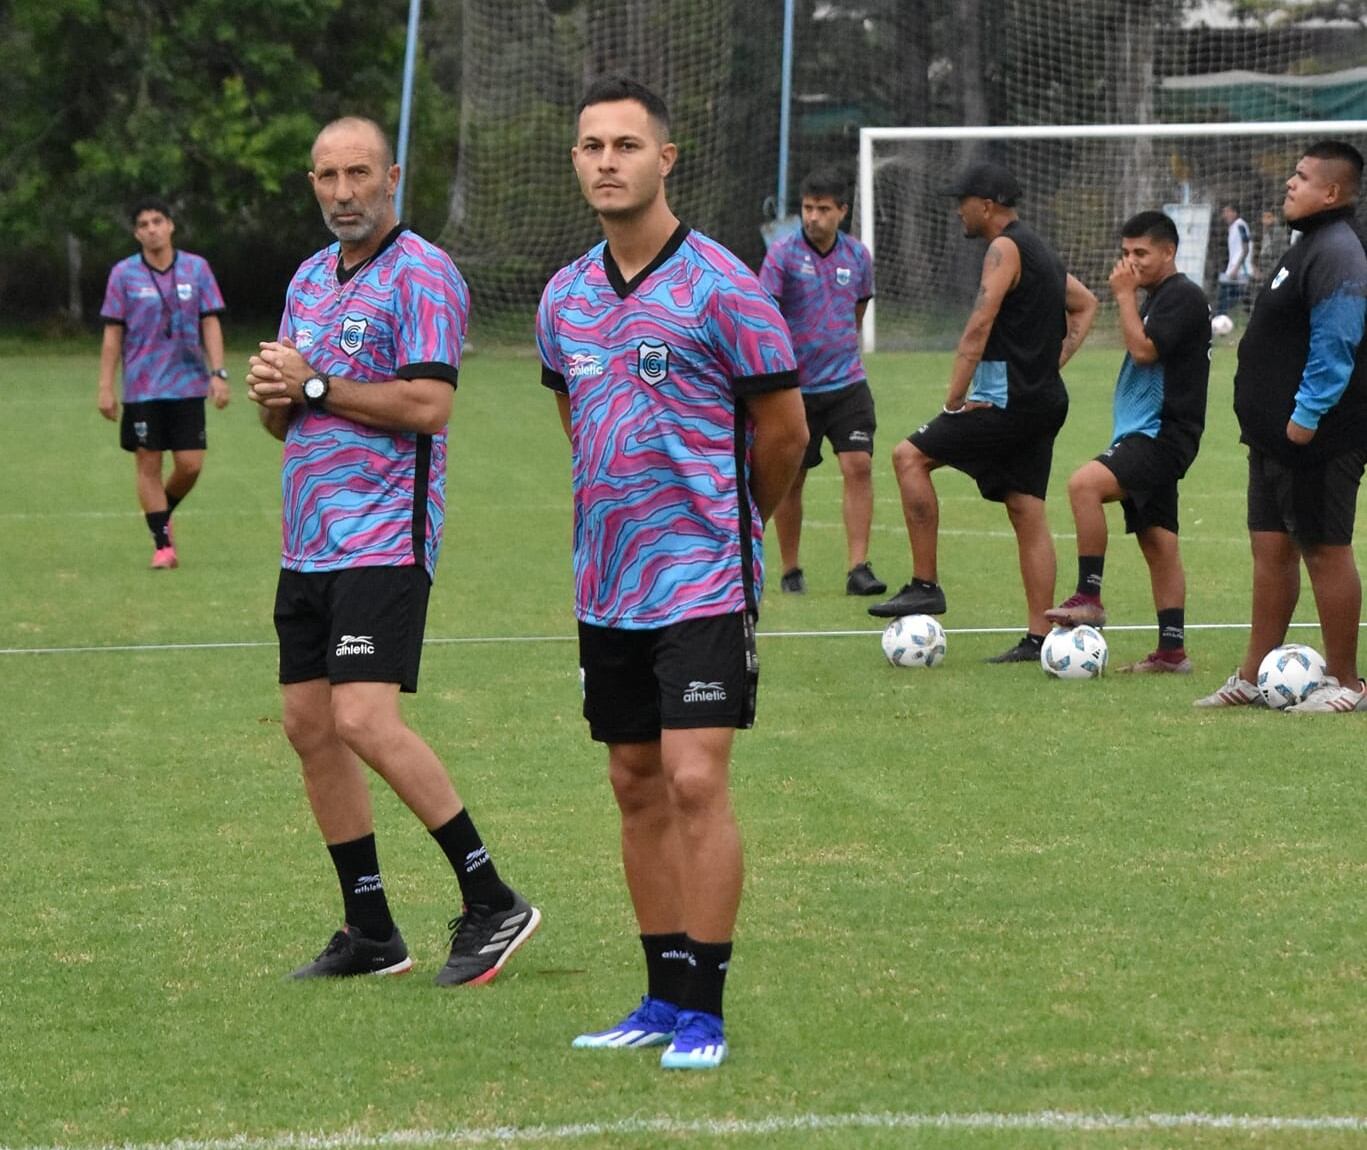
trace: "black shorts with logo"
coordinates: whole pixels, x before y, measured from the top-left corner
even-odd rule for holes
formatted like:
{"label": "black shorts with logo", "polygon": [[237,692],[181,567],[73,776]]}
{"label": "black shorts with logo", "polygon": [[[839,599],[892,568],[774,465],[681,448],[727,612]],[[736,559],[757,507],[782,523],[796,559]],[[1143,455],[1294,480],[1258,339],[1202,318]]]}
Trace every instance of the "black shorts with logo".
{"label": "black shorts with logo", "polygon": [[348,682],[395,682],[407,693],[416,692],[430,586],[426,570],[419,566],[361,567],[329,572],[299,572],[281,569],[273,616],[279,641],[279,681],[284,684],[327,678],[333,684]]}
{"label": "black shorts with logo", "polygon": [[663,628],[632,630],[579,623],[580,660],[584,686],[584,712],[593,740],[608,743],[652,742],[660,738],[661,730],[724,727],[747,729],[754,723],[759,671],[753,617],[744,613],[690,619]]}
{"label": "black shorts with logo", "polygon": [[1288,533],[1301,547],[1314,545],[1345,546],[1352,544],[1358,491],[1367,461],[1367,450],[1350,451],[1318,462],[1310,466],[1293,468],[1277,457],[1250,445],[1247,497],[1247,523],[1249,531]]}
{"label": "black shorts with logo", "polygon": [[829,440],[836,454],[858,451],[872,455],[876,422],[874,401],[867,380],[835,390],[802,395],[810,438],[802,463],[802,469],[812,469],[822,463],[821,444],[823,438]]}
{"label": "black shorts with logo", "polygon": [[1003,503],[1008,494],[1016,492],[1044,499],[1047,494],[1054,442],[1067,416],[1067,401],[1039,411],[1020,411],[991,407],[941,414],[907,438],[923,453],[939,463],[948,464],[974,478],[984,499]]}
{"label": "black shorts with logo", "polygon": [[123,450],[178,451],[202,450],[206,448],[205,399],[197,398],[146,401],[123,404],[120,428],[120,445]]}
{"label": "black shorts with logo", "polygon": [[1095,459],[1110,470],[1126,494],[1121,502],[1127,533],[1136,534],[1151,526],[1179,533],[1178,481],[1185,473],[1187,465],[1181,456],[1160,441],[1143,435],[1132,435],[1119,440]]}

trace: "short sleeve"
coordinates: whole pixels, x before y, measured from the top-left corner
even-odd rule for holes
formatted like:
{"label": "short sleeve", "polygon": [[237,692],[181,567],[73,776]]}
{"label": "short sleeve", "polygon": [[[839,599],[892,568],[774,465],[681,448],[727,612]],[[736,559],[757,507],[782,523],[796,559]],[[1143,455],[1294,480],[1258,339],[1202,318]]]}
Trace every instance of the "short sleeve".
{"label": "short sleeve", "polygon": [[1169,358],[1196,334],[1205,334],[1209,320],[1209,310],[1204,297],[1195,287],[1178,283],[1173,285],[1174,290],[1163,292],[1158,295],[1146,318],[1145,333],[1157,350],[1160,359]]}
{"label": "short sleeve", "polygon": [[108,278],[105,294],[100,313],[102,319],[110,323],[123,324],[126,318],[124,298],[122,265],[118,264],[112,269]]}
{"label": "short sleeve", "polygon": [[442,378],[454,383],[461,361],[468,320],[469,301],[466,286],[454,264],[444,253],[435,250],[426,258],[412,258],[401,265],[397,274],[395,372],[399,378]]}
{"label": "short sleeve", "polygon": [[200,310],[201,317],[220,313],[226,310],[225,302],[211,267],[206,260],[200,259],[197,263]]}
{"label": "short sleeve", "polygon": [[773,298],[781,303],[783,299],[784,275],[782,253],[784,249],[782,241],[776,241],[767,251],[758,277],[761,285]]}
{"label": "short sleeve", "polygon": [[859,282],[857,287],[856,298],[860,301],[871,299],[874,295],[874,271],[872,258],[866,246],[856,239],[855,243],[859,257]]}
{"label": "short sleeve", "polygon": [[554,307],[553,303],[555,279],[551,279],[544,289],[539,303],[535,327],[538,350],[542,364],[541,384],[551,389],[563,393],[568,393],[561,355],[555,337]]}
{"label": "short sleeve", "polygon": [[744,279],[736,278],[728,281],[712,293],[710,300],[711,324],[715,350],[738,395],[751,394],[797,386],[796,361],[788,327],[773,298],[747,273]]}

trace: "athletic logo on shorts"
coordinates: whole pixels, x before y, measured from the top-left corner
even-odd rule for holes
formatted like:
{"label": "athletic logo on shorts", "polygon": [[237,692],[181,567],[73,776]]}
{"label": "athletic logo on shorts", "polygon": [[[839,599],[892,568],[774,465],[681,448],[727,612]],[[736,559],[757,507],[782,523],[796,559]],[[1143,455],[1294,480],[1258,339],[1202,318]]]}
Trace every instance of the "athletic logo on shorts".
{"label": "athletic logo on shorts", "polygon": [[360,318],[344,317],[342,322],[341,343],[342,349],[348,354],[353,356],[361,350],[368,324],[368,318]]}
{"label": "athletic logo on shorts", "polygon": [[343,634],[340,638],[336,651],[336,656],[369,655],[374,655],[376,650],[372,636]]}
{"label": "athletic logo on shorts", "polygon": [[667,345],[659,341],[643,340],[638,346],[638,373],[643,382],[656,386],[665,381],[668,371],[669,349]]}
{"label": "athletic logo on shorts", "polygon": [[193,295],[193,284],[189,283],[177,283],[177,292],[178,298],[182,301],[189,301]]}
{"label": "athletic logo on shorts", "polygon": [[851,269],[844,267],[837,267],[835,276],[837,284],[844,287],[850,283],[852,275]]}
{"label": "athletic logo on shorts", "polygon": [[707,682],[694,680],[690,682],[682,697],[684,703],[717,702],[726,701],[727,697],[723,682]]}

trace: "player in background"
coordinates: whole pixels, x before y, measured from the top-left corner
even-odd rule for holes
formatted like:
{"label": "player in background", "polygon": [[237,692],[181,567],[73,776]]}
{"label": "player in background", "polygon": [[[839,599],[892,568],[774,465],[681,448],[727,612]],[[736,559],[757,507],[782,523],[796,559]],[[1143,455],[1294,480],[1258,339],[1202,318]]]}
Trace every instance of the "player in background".
{"label": "player in background", "polygon": [[1250,229],[1234,204],[1224,204],[1220,210],[1221,218],[1227,227],[1227,264],[1218,276],[1216,314],[1229,315],[1240,304],[1246,302],[1250,283],[1253,273],[1253,247]]}
{"label": "player in background", "polygon": [[987,661],[997,663],[1036,662],[1048,625],[1045,614],[1054,596],[1056,557],[1044,507],[1055,439],[1067,416],[1068,398],[1060,372],[1089,332],[1098,303],[1092,293],[1065,269],[1059,257],[1019,219],[1015,205],[1022,191],[1013,174],[998,164],[981,161],[960,173],[948,192],[956,197],[965,236],[988,239],[976,301],[959,343],[941,413],[897,446],[893,458],[913,560],[913,578],[894,597],[869,608],[869,614],[888,618],[912,614],[942,614],[946,609],[945,593],[938,582],[939,505],[931,473],[947,463],[974,478],[984,499],[1004,503],[1016,540],[1027,611],[1027,633],[1015,646]]}
{"label": "player in background", "polygon": [[[1176,269],[1179,235],[1173,220],[1159,211],[1144,211],[1127,220],[1121,230],[1121,255],[1108,278],[1127,351],[1114,389],[1112,442],[1105,452],[1078,468],[1069,479],[1068,493],[1076,526],[1078,561],[1076,593],[1045,614],[1050,622],[1065,626],[1106,624],[1101,588],[1108,537],[1104,503],[1122,504],[1127,532],[1134,533],[1148,567],[1158,623],[1158,649],[1121,671],[1190,673],[1192,666],[1184,647],[1185,577],[1179,549],[1178,484],[1197,454],[1204,425],[1210,361],[1210,310],[1201,288]],[[1141,307],[1137,297],[1141,288],[1146,295]]]}
{"label": "player in background", "polygon": [[843,480],[842,514],[847,542],[847,595],[880,595],[888,589],[873,573],[867,557],[873,509],[872,458],[876,422],[874,402],[859,355],[859,329],[873,289],[873,263],[865,246],[839,228],[849,212],[847,184],[836,172],[809,173],[800,186],[802,228],[776,241],[767,252],[759,277],[762,285],[775,297],[792,333],[809,433],[808,449],[794,483],[775,510],[774,519],[782,563],[781,590],[800,594],[807,589],[799,555],[803,515],[803,490],[808,471],[822,463],[821,440],[830,439]]}
{"label": "player in background", "polygon": [[448,425],[467,325],[468,297],[465,282],[447,254],[409,231],[396,219],[394,197],[400,173],[384,131],[371,120],[346,116],[325,126],[314,141],[309,177],[326,225],[339,240],[302,263],[290,285],[278,336],[250,359],[249,393],[268,432],[283,441],[283,553],[275,606],[285,733],[300,759],[309,801],[341,884],[345,921],[316,959],[293,972],[296,979],[402,973],[413,965],[387,903],[377,852],[365,764],[381,776],[425,826],[454,869],[465,909],[451,924],[450,956],[435,980],[440,986],[487,983],[538,926],[541,914],[503,881],[439,758],[400,715],[399,693],[416,691],[429,591],[442,539]]}
{"label": "player in background", "polygon": [[[205,397],[211,397],[216,408],[223,409],[230,399],[220,318],[225,304],[210,266],[202,256],[174,248],[175,225],[170,207],[161,199],[147,198],[136,203],[130,217],[140,252],[117,263],[110,272],[100,316],[104,322],[97,400],[100,413],[111,422],[120,418],[114,380],[121,367],[123,408],[120,429],[120,447],[134,455],[137,497],[153,540],[152,569],[171,569],[179,565],[171,528],[171,514],[192,490],[202,470],[206,446]],[[172,452],[172,473],[164,477],[164,452]]]}
{"label": "player in background", "polygon": [[1367,710],[1367,688],[1356,667],[1362,589],[1352,547],[1358,490],[1367,460],[1367,356],[1364,352],[1364,317],[1367,313],[1367,255],[1353,225],[1361,186],[1363,157],[1350,143],[1328,140],[1311,145],[1286,183],[1283,217],[1301,235],[1267,276],[1240,344],[1234,386],[1235,409],[1249,461],[1247,520],[1253,559],[1251,627],[1243,661],[1222,687],[1194,703],[1203,708],[1261,703],[1255,679],[1263,656],[1283,642],[1299,597],[1301,560],[1308,572],[1321,629],[1327,675],[1323,686],[1286,711],[1304,713]]}
{"label": "player in background", "polygon": [[722,996],[742,887],[742,849],[728,782],[734,732],[753,723],[758,676],[754,626],[763,581],[763,527],[797,472],[808,438],[789,332],[773,300],[737,256],[678,221],[666,201],[665,182],[677,158],[667,108],[657,95],[632,79],[606,78],[592,84],[579,105],[573,163],[584,197],[598,215],[606,240],[551,277],[536,319],[543,383],[554,392],[572,451],[575,599],[586,717],[593,740],[607,744],[609,776],[620,813],[624,871],[645,954],[647,989],[641,1003],[615,1026],[576,1037],[578,1048],[665,1046],[662,1067],[709,1070],[727,1057]]}

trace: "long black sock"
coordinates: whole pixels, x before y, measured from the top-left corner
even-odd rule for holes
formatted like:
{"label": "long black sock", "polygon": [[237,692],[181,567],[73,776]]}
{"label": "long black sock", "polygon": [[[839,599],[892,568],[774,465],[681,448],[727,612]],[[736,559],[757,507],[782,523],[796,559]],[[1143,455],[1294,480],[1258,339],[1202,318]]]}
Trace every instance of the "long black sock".
{"label": "long black sock", "polygon": [[466,809],[462,809],[458,815],[430,833],[446,855],[457,876],[463,898],[467,906],[476,905],[496,911],[506,910],[512,907],[514,900],[513,893],[501,879]]}
{"label": "long black sock", "polygon": [[145,513],[145,520],[154,540],[155,547],[159,549],[170,546],[170,541],[167,532],[167,526],[170,516],[169,511]]}
{"label": "long black sock", "polygon": [[371,834],[358,839],[328,846],[341,886],[347,924],[366,937],[381,941],[386,940],[394,933],[394,926],[383,887],[378,864],[375,836]]}
{"label": "long black sock", "polygon": [[1184,608],[1171,608],[1157,611],[1160,650],[1176,650],[1184,647]]}
{"label": "long black sock", "polygon": [[178,496],[171,494],[168,489],[165,493],[168,506],[167,511],[168,517],[183,500],[185,496]]}
{"label": "long black sock", "polygon": [[689,953],[687,936],[682,932],[657,934],[641,934],[640,938],[645,952],[648,977],[647,993],[651,998],[680,1005],[689,976]]}
{"label": "long black sock", "polygon": [[1079,555],[1077,560],[1078,566],[1078,577],[1076,589],[1077,593],[1100,597],[1102,584],[1105,555]]}
{"label": "long black sock", "polygon": [[722,1004],[725,981],[732,954],[732,945],[730,941],[718,943],[702,943],[689,938],[686,943],[692,958],[692,964],[681,1004],[683,1009],[710,1013],[719,1017],[723,1016]]}

